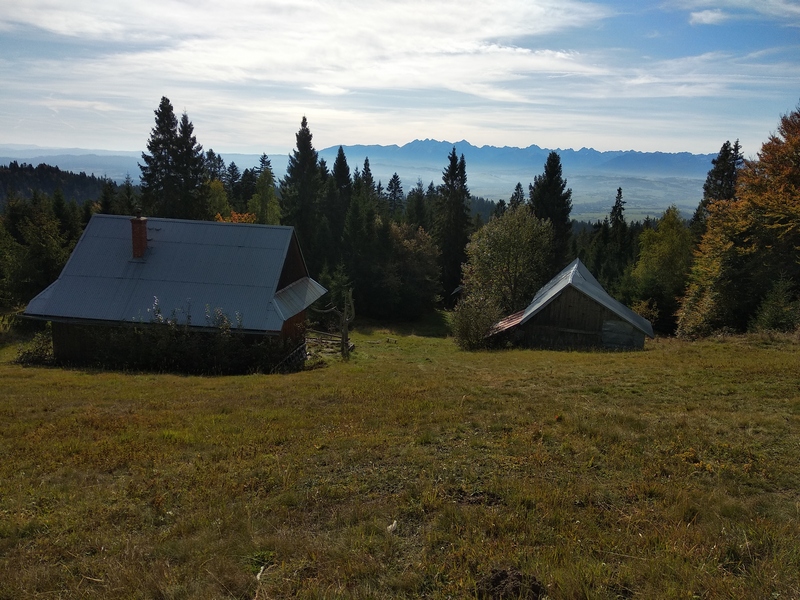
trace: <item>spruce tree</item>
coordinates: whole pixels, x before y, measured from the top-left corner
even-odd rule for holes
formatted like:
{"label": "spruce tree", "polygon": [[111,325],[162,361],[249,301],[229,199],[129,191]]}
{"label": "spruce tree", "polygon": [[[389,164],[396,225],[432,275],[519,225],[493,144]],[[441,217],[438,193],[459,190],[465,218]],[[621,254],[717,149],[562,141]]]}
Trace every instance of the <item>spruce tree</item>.
{"label": "spruce tree", "polygon": [[421,180],[418,180],[416,186],[409,192],[406,203],[405,218],[405,222],[411,226],[417,228],[421,227],[427,230],[429,229],[426,203],[425,196],[425,189]]}
{"label": "spruce tree", "polygon": [[606,251],[604,274],[605,281],[601,282],[609,289],[614,289],[631,259],[630,246],[628,236],[628,225],[625,219],[624,212],[624,202],[621,186],[617,191],[614,204],[610,212],[610,243]]}
{"label": "spruce tree", "polygon": [[371,172],[371,169],[368,156],[365,159],[361,173],[361,183],[366,191],[368,197],[373,201],[377,201],[377,187],[373,176]]}
{"label": "spruce tree", "polygon": [[712,160],[712,168],[709,172],[703,187],[705,201],[710,202],[735,199],[737,176],[744,162],[738,138],[732,146],[728,140],[724,143],[717,157]]}
{"label": "spruce tree", "polygon": [[469,206],[470,193],[467,186],[466,165],[463,153],[459,159],[454,146],[449,156],[449,162],[442,175],[442,181],[436,201],[433,222],[433,237],[440,250],[441,279],[446,301],[461,281],[461,266],[466,258],[465,248],[468,241],[470,219]]}
{"label": "spruce tree", "polygon": [[155,123],[147,144],[147,153],[142,154],[143,164],[139,164],[141,172],[141,207],[145,215],[162,216],[171,213],[174,205],[178,203],[178,183],[174,167],[175,153],[178,135],[178,122],[171,104],[168,98],[162,97],[159,106],[155,112]]}
{"label": "spruce tree", "polygon": [[368,191],[365,186],[359,185],[352,198],[346,215],[342,237],[341,252],[345,270],[353,285],[353,294],[356,305],[369,313],[377,299],[375,294],[380,274],[380,262],[378,258],[378,239],[375,225],[376,221],[375,204],[368,196]]}
{"label": "spruce tree", "polygon": [[337,189],[348,202],[352,194],[353,182],[351,176],[350,169],[344,152],[342,146],[339,146],[336,158],[334,164],[332,174],[335,180]]}
{"label": "spruce tree", "polygon": [[392,219],[397,220],[403,209],[404,196],[401,181],[396,171],[391,178],[387,186],[387,197],[389,214]]}
{"label": "spruce tree", "polygon": [[508,207],[509,209],[513,210],[520,206],[525,200],[525,196],[522,184],[518,182],[512,195],[509,200]]}
{"label": "spruce tree", "polygon": [[233,160],[227,167],[223,174],[223,183],[232,209],[242,213],[242,200],[240,196],[240,191],[241,171]]}
{"label": "spruce tree", "polygon": [[703,196],[692,218],[690,226],[696,245],[705,231],[709,206],[717,202],[734,200],[736,196],[736,185],[739,172],[743,165],[744,160],[738,138],[732,145],[729,140],[723,144],[717,157],[712,160],[712,167],[709,171],[703,187]]}
{"label": "spruce tree", "polygon": [[246,211],[248,201],[256,192],[257,181],[259,176],[257,172],[256,168],[245,168],[240,177],[238,192],[240,204],[239,208],[235,209],[238,211]]}
{"label": "spruce tree", "polygon": [[144,164],[140,164],[141,174],[141,208],[145,215],[173,218],[204,219],[208,217],[207,196],[207,159],[196,139],[193,126],[185,111],[179,124],[169,99],[163,96],[156,112],[155,124],[147,144],[148,153],[142,153]]}
{"label": "spruce tree", "polygon": [[259,166],[255,168],[256,175],[261,175],[264,169],[268,168],[272,171],[271,162],[267,154],[263,152],[259,158]]}
{"label": "spruce tree", "polygon": [[321,268],[323,249],[317,247],[317,232],[321,194],[323,190],[317,151],[313,148],[312,137],[305,115],[296,136],[296,148],[289,158],[286,174],[280,185],[282,223],[294,226],[299,240],[311,271],[315,273]]}
{"label": "spruce tree", "polygon": [[103,185],[101,196],[98,203],[99,207],[98,213],[102,214],[113,214],[114,212],[113,208],[115,193],[115,186],[113,182],[109,180],[106,180]]}
{"label": "spruce tree", "polygon": [[208,189],[206,185],[205,159],[202,147],[196,140],[193,125],[184,111],[180,121],[175,149],[174,165],[179,197],[173,213],[163,215],[169,217],[188,219],[206,219],[210,217],[208,213]]}
{"label": "spruce tree", "polygon": [[223,181],[226,170],[225,162],[222,156],[215,153],[212,148],[206,152],[205,161],[205,168],[208,179]]}
{"label": "spruce tree", "polygon": [[332,236],[338,243],[341,239],[345,220],[353,194],[353,183],[348,163],[343,148],[339,146],[332,172],[332,184],[334,188],[334,193],[327,195],[326,212]]}
{"label": "spruce tree", "polygon": [[535,177],[533,184],[529,185],[529,202],[535,216],[540,219],[549,219],[552,223],[554,235],[553,254],[553,261],[550,268],[550,275],[554,274],[566,265],[569,259],[568,252],[571,230],[571,221],[570,216],[572,205],[571,199],[572,191],[567,185],[567,181],[563,178],[560,158],[557,152],[551,151],[546,161],[543,174]]}
{"label": "spruce tree", "polygon": [[134,215],[139,205],[139,199],[133,184],[130,174],[126,174],[125,180],[118,190],[116,201],[117,208],[116,209],[117,214],[126,215]]}

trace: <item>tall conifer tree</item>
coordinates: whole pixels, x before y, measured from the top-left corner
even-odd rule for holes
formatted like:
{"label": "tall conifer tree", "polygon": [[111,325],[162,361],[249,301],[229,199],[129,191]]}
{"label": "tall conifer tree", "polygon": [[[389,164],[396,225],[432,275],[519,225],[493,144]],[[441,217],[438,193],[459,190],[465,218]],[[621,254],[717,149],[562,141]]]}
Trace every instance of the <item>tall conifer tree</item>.
{"label": "tall conifer tree", "polygon": [[117,208],[117,213],[123,215],[132,215],[134,214],[139,203],[139,199],[133,184],[130,174],[126,174],[125,180],[118,190],[116,202]]}
{"label": "tall conifer tree", "polygon": [[391,178],[387,186],[387,197],[389,213],[390,217],[396,220],[403,211],[404,197],[401,181],[396,171]]}
{"label": "tall conifer tree", "polygon": [[601,282],[609,289],[614,289],[631,259],[632,259],[628,233],[628,225],[625,219],[624,212],[624,199],[621,186],[617,191],[614,204],[610,212],[610,243],[606,248],[604,276],[605,280]]}
{"label": "tall conifer tree", "polygon": [[353,183],[348,163],[343,149],[340,145],[333,165],[332,176],[335,193],[330,195],[326,207],[332,236],[337,243],[341,240],[345,220],[350,204],[353,193]]}
{"label": "tall conifer tree", "polygon": [[286,174],[280,185],[282,208],[282,223],[294,226],[310,268],[315,273],[321,266],[321,249],[317,248],[316,239],[320,200],[320,196],[323,189],[319,166],[318,154],[312,143],[313,137],[308,126],[307,119],[303,115],[300,128],[296,135],[296,148],[289,158]]}
{"label": "tall conifer tree", "polygon": [[174,164],[178,133],[178,122],[171,104],[168,98],[162,97],[159,106],[155,111],[155,123],[147,144],[148,153],[142,153],[143,164],[139,164],[141,172],[141,207],[145,215],[161,216],[172,212],[172,208],[178,201],[178,184]]}
{"label": "tall conifer tree", "polygon": [[184,111],[179,124],[175,150],[174,166],[177,182],[179,198],[173,214],[164,216],[188,219],[206,219],[210,217],[208,213],[208,201],[209,193],[206,182],[205,159],[202,146],[198,144],[194,132],[193,125]]}
{"label": "tall conifer tree", "polygon": [[518,182],[512,195],[509,200],[508,207],[509,209],[513,210],[520,206],[525,200],[525,196],[522,184]]}
{"label": "tall conifer tree", "polygon": [[712,167],[709,171],[703,187],[703,197],[692,218],[690,227],[695,241],[698,244],[706,228],[706,224],[710,205],[722,201],[730,201],[735,199],[738,174],[744,164],[744,160],[738,138],[732,145],[729,140],[723,144],[717,157],[712,160]]}
{"label": "tall conifer tree", "polygon": [[142,153],[144,164],[140,164],[141,174],[141,207],[145,215],[173,218],[208,219],[208,190],[205,184],[207,177],[206,157],[196,139],[193,126],[184,111],[179,124],[169,99],[163,96],[155,113],[155,124],[147,144],[148,153]]}
{"label": "tall conifer tree", "polygon": [[570,216],[572,205],[571,199],[572,191],[567,185],[567,181],[563,178],[560,158],[557,152],[551,151],[546,161],[543,174],[535,177],[533,184],[529,185],[529,202],[535,216],[540,219],[549,219],[552,223],[554,235],[553,254],[553,262],[551,266],[551,275],[556,273],[567,264],[569,243],[571,234],[571,221]]}
{"label": "tall conifer tree", "polygon": [[222,156],[215,153],[212,148],[206,152],[205,159],[206,176],[211,180],[215,180],[223,181],[226,170],[225,162]]}
{"label": "tall conifer tree", "polygon": [[241,171],[234,161],[231,161],[223,173],[223,181],[230,205],[233,210],[242,211],[240,189],[241,175]]}
{"label": "tall conifer tree", "polygon": [[447,299],[461,281],[461,265],[467,259],[465,250],[468,240],[470,219],[469,208],[470,193],[467,184],[466,165],[463,153],[459,159],[454,146],[449,156],[449,162],[442,175],[442,181],[436,201],[433,228],[433,237],[441,252],[440,259],[442,284]]}
{"label": "tall conifer tree", "polygon": [[409,192],[406,203],[405,218],[406,223],[414,227],[421,227],[426,230],[430,229],[425,194],[425,189],[420,178],[414,188]]}

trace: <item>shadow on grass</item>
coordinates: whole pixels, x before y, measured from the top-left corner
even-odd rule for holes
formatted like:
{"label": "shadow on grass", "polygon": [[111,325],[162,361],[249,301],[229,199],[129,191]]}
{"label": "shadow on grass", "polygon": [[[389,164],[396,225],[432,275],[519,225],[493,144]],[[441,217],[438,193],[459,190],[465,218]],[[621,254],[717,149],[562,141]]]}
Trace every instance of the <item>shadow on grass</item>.
{"label": "shadow on grass", "polygon": [[353,330],[363,335],[369,336],[378,331],[387,330],[397,335],[412,335],[424,337],[444,338],[451,334],[450,326],[447,311],[437,310],[426,314],[413,321],[397,321],[372,319],[367,317],[356,317]]}
{"label": "shadow on grass", "polygon": [[19,316],[19,312],[0,314],[0,352],[10,353],[18,351],[20,347],[31,342],[37,333],[45,330],[46,322],[28,319],[24,319]]}

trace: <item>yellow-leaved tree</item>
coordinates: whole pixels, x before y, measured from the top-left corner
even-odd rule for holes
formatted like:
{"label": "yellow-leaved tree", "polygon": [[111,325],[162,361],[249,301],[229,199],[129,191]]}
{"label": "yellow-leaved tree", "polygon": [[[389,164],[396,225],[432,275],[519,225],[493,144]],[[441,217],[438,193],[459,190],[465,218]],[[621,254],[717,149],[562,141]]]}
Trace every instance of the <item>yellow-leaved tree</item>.
{"label": "yellow-leaved tree", "polygon": [[721,329],[744,330],[767,311],[775,309],[775,290],[780,289],[787,318],[782,322],[792,324],[792,312],[798,310],[795,298],[800,284],[800,106],[794,111],[782,117],[777,130],[762,146],[756,160],[746,161],[738,176],[736,197],[730,201],[712,204],[709,208],[707,227],[699,246],[697,256],[690,275],[689,285],[678,314],[678,334],[688,337],[699,337]]}

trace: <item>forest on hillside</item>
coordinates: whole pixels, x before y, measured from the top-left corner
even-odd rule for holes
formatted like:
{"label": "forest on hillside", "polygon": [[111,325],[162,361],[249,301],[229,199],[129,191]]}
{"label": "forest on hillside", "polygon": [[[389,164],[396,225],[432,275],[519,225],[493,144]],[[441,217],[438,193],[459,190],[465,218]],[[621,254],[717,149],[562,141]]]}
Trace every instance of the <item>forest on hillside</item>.
{"label": "forest on hillside", "polygon": [[25,198],[31,198],[35,192],[51,196],[58,191],[68,198],[73,200],[80,205],[88,201],[92,202],[101,197],[104,192],[104,187],[109,186],[116,191],[117,185],[112,181],[82,172],[77,174],[45,164],[34,165],[12,161],[7,165],[0,165],[0,209],[4,206],[9,197],[19,196]]}
{"label": "forest on hillside", "polygon": [[625,192],[619,187],[606,219],[589,224],[571,220],[572,195],[557,152],[550,152],[541,172],[525,187],[520,181],[507,199],[496,204],[470,194],[466,160],[453,149],[443,160],[441,182],[415,182],[407,189],[396,173],[384,184],[373,177],[368,158],[352,169],[341,146],[331,167],[315,151],[310,125],[303,116],[285,175],[278,181],[266,154],[253,169],[243,169],[199,144],[186,112],[179,119],[166,96],[155,111],[155,122],[142,157],[140,187],[128,178],[123,185],[88,177],[83,191],[96,184],[94,196],[82,196],[59,185],[59,169],[18,165],[3,167],[16,178],[39,176],[55,187],[8,193],[0,218],[0,303],[6,310],[22,306],[57,277],[92,213],[132,214],[139,209],[146,216],[290,225],[295,228],[311,274],[331,291],[327,301],[341,305],[346,290],[352,290],[359,315],[412,320],[438,306],[456,308],[455,318],[468,319],[473,328],[488,328],[494,318],[525,308],[539,287],[577,256],[611,294],[653,322],[657,331],[695,337],[722,330],[773,329],[793,330],[800,324],[798,285],[800,281],[800,111],[786,114],[753,161],[744,160],[739,142],[725,141],[707,176],[701,201],[691,219],[685,220],[673,205],[657,218],[630,222],[625,218]]}

